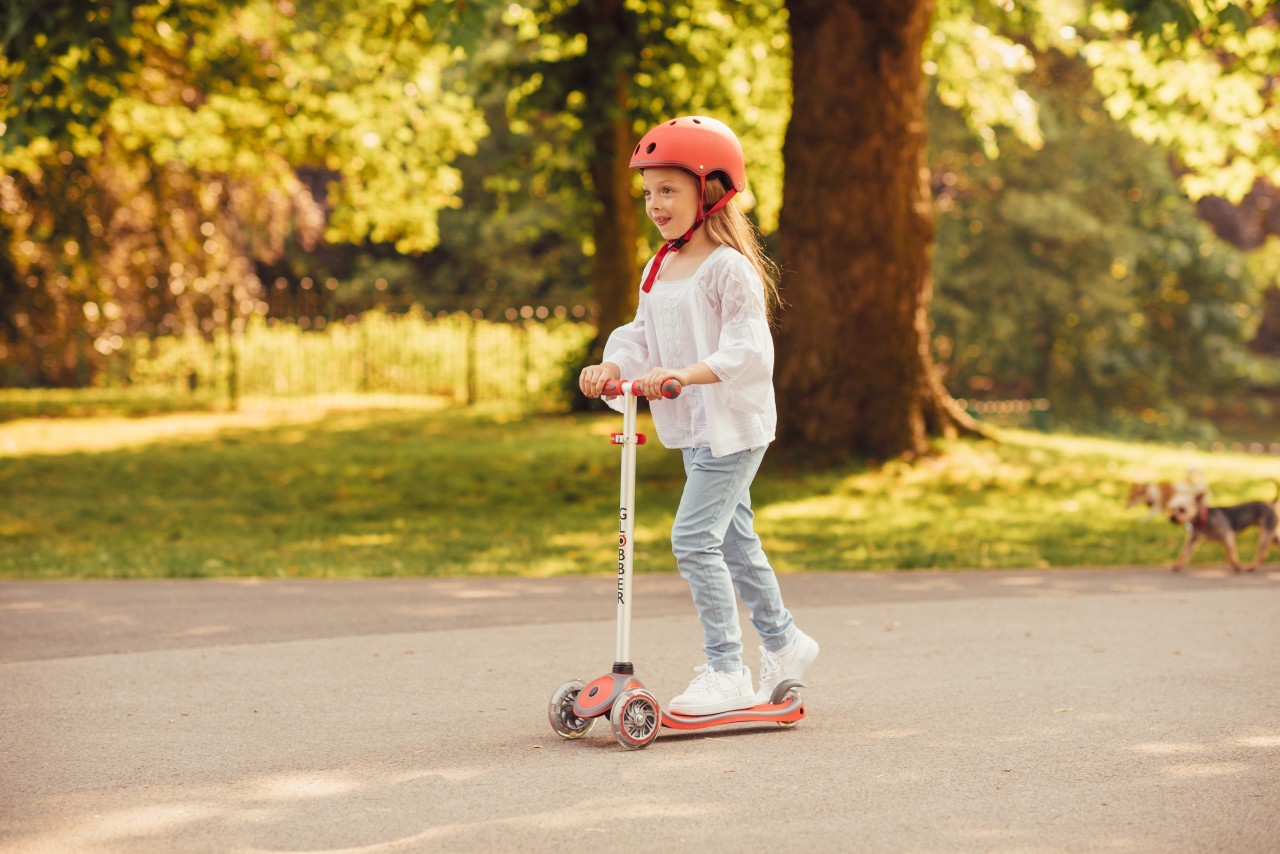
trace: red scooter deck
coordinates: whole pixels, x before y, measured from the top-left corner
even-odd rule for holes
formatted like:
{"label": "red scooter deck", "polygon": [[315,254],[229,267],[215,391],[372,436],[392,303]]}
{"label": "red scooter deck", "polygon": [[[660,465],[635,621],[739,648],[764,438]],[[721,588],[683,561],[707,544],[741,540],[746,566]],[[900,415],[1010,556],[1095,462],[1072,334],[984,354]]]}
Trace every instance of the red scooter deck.
{"label": "red scooter deck", "polygon": [[791,693],[783,703],[762,703],[747,709],[737,710],[708,715],[683,715],[666,711],[662,711],[661,722],[664,727],[679,730],[695,730],[708,727],[739,723],[775,723],[783,725],[797,723],[804,718],[806,713],[803,701],[798,693]]}

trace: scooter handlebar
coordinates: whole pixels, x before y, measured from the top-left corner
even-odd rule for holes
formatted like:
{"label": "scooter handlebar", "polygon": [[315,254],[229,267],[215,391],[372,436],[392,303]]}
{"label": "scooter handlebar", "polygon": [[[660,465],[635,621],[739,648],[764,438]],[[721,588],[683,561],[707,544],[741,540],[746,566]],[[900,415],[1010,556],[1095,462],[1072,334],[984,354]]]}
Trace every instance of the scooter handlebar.
{"label": "scooter handlebar", "polygon": [[[672,377],[667,379],[662,383],[661,390],[662,397],[666,399],[675,399],[681,394],[682,387],[679,381]],[[622,384],[632,381],[620,380],[610,380],[605,383],[602,395],[612,396],[622,394]],[[630,392],[637,397],[645,397],[641,389],[633,384]]]}

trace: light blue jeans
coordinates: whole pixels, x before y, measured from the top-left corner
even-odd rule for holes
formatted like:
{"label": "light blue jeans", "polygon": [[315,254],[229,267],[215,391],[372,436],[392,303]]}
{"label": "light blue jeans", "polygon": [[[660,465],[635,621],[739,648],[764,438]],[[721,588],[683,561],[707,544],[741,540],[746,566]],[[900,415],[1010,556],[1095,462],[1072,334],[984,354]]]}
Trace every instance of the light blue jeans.
{"label": "light blue jeans", "polygon": [[680,574],[688,581],[704,633],[704,651],[713,670],[737,672],[743,668],[743,647],[735,591],[749,610],[751,621],[767,650],[778,651],[794,636],[793,619],[783,603],[777,579],[754,531],[749,489],[766,451],[764,446],[716,458],[708,448],[682,448],[687,480],[672,530],[672,546]]}

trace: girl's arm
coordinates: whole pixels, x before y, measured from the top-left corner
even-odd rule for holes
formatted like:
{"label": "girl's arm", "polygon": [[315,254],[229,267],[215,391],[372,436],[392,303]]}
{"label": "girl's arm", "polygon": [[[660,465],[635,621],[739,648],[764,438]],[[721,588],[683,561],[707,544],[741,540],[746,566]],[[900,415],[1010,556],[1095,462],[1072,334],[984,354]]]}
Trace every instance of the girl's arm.
{"label": "girl's arm", "polygon": [[680,369],[661,367],[655,367],[639,378],[639,383],[646,396],[653,400],[661,397],[661,385],[667,378],[674,378],[683,386],[702,384],[708,384],[720,382],[720,378],[703,362],[699,362]]}

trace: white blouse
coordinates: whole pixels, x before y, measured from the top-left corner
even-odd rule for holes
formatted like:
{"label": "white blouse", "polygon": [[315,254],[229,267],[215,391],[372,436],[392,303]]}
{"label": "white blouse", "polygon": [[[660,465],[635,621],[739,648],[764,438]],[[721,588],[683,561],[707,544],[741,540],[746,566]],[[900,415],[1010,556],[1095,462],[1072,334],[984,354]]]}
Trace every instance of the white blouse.
{"label": "white blouse", "polygon": [[[767,444],[774,439],[777,419],[773,384],[774,350],[765,310],[764,291],[759,276],[747,258],[730,246],[718,245],[689,279],[656,281],[648,295],[641,290],[635,320],[614,330],[605,346],[604,361],[618,364],[624,379],[637,378],[655,366],[681,368],[703,361],[722,382],[688,386],[678,398],[653,403],[651,411],[660,441],[669,449],[708,447],[716,458]],[[621,398],[607,402],[616,411],[623,411]]]}

